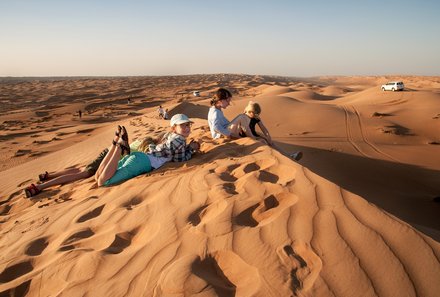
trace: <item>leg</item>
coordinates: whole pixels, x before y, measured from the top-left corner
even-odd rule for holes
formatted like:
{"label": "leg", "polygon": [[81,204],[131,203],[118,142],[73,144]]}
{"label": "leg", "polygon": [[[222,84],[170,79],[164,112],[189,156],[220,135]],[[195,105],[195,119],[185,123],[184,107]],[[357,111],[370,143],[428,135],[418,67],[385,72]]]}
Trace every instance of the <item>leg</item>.
{"label": "leg", "polygon": [[234,118],[230,123],[228,127],[232,137],[237,138],[243,137],[241,134],[243,131],[246,136],[249,132],[250,133],[249,125],[250,121],[250,119],[247,115],[243,114],[240,114]]}
{"label": "leg", "polygon": [[[113,155],[116,148],[116,143],[118,142],[122,129],[122,127],[118,125],[118,128],[116,132],[115,131],[115,136],[112,143],[114,143],[107,150],[107,152],[104,151],[90,164],[87,166],[91,169],[95,170],[95,179],[97,182],[97,176],[100,176],[105,167],[105,164],[107,164],[111,157]],[[98,162],[99,164],[97,169],[95,169],[97,163],[94,162]],[[104,157],[102,159],[102,157],[104,153]]]}
{"label": "leg", "polygon": [[107,149],[107,153],[106,154],[100,163],[95,173],[95,178],[96,176],[96,175],[100,175],[102,171],[105,166],[100,166],[104,163],[108,163],[109,158],[108,156],[113,154],[116,148],[116,147],[114,144]]}
{"label": "leg", "polygon": [[95,175],[95,179],[99,186],[103,185],[106,181],[112,177],[116,171],[121,154],[121,149],[119,146],[113,145],[110,149],[108,153],[100,165]]}
{"label": "leg", "polygon": [[36,187],[40,190],[42,190],[52,186],[57,185],[69,183],[82,179],[88,178],[89,177],[93,175],[88,171],[86,170],[75,173],[67,174],[59,176],[41,184],[37,184]]}
{"label": "leg", "polygon": [[278,151],[282,154],[296,161],[298,161],[302,158],[303,154],[301,151],[297,151],[292,153],[289,153],[285,151],[280,147],[274,143],[272,141],[272,145],[269,145]]}
{"label": "leg", "polygon": [[69,174],[73,174],[81,172],[82,171],[78,168],[70,168],[61,171],[55,172],[49,172],[48,178],[50,179],[65,175]]}
{"label": "leg", "polygon": [[124,126],[122,125],[120,135],[121,137],[119,138],[119,134],[117,135],[119,139],[118,140],[117,145],[113,140],[113,145],[108,153],[100,165],[95,175],[95,179],[99,186],[101,186],[114,175],[118,167],[118,162],[119,164],[121,154],[123,150],[127,150],[129,154],[130,152],[128,141],[128,134]]}

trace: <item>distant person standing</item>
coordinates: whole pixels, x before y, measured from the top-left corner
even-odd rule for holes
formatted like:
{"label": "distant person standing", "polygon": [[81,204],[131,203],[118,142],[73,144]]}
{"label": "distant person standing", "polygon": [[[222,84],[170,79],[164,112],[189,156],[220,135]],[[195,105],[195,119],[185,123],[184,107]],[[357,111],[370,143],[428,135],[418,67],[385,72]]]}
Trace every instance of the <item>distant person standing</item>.
{"label": "distant person standing", "polygon": [[167,120],[168,118],[168,109],[165,109],[164,113],[163,111],[163,119]]}
{"label": "distant person standing", "polygon": [[159,118],[163,118],[164,114],[164,110],[162,106],[160,105],[157,111],[158,111],[158,114]]}
{"label": "distant person standing", "polygon": [[80,110],[79,109],[78,113],[80,120],[82,117],[82,111]]}

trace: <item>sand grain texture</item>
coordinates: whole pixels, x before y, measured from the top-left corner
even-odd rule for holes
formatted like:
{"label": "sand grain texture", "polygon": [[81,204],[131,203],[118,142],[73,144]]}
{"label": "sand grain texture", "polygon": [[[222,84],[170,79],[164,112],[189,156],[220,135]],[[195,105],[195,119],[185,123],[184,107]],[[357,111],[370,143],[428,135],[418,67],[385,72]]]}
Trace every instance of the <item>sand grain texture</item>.
{"label": "sand grain texture", "polygon": [[[6,165],[0,173],[0,291],[2,296],[267,296],[440,296],[439,205],[429,198],[440,193],[438,182],[440,175],[439,146],[428,144],[428,140],[438,140],[440,104],[438,78],[405,77],[411,90],[397,93],[384,93],[377,87],[387,77],[324,77],[305,80],[258,76],[208,75],[130,79],[40,82],[3,83],[3,88],[24,92],[29,84],[46,94],[45,104],[52,100],[72,112],[51,122],[32,123],[11,132],[20,123],[4,118],[1,143]],[[132,138],[148,135],[154,136],[166,130],[169,122],[156,118],[155,111],[158,104],[163,104],[173,113],[184,112],[196,120],[191,137],[202,141],[202,153],[186,163],[170,163],[157,170],[112,187],[97,188],[92,178],[48,189],[32,199],[24,199],[22,189],[45,170],[59,170],[72,165],[83,166],[110,143],[116,123],[126,125]],[[229,118],[242,111],[248,100],[260,101],[263,109],[262,118],[271,132],[276,143],[286,150],[304,150],[304,159],[297,163],[260,142],[249,139],[212,141],[205,120],[210,92],[225,84],[240,91],[225,113]],[[40,145],[48,152],[31,158],[24,154],[18,163],[6,152],[25,148],[35,152]],[[71,115],[77,108],[75,98],[94,100],[77,104],[93,104],[94,112],[79,119]],[[66,101],[54,99],[47,90],[66,89],[76,86]],[[27,121],[26,116],[34,106],[32,102],[26,110],[10,109],[6,116]],[[406,128],[407,133],[383,133],[384,128],[393,125]],[[60,146],[41,141],[53,137],[53,133],[60,133]],[[193,89],[201,90],[202,99],[185,95]],[[111,100],[113,119],[102,116]],[[128,93],[136,97],[132,106],[127,106],[124,99]],[[53,116],[59,109],[53,106],[44,116]],[[46,131],[55,127],[63,127],[56,131]]]}

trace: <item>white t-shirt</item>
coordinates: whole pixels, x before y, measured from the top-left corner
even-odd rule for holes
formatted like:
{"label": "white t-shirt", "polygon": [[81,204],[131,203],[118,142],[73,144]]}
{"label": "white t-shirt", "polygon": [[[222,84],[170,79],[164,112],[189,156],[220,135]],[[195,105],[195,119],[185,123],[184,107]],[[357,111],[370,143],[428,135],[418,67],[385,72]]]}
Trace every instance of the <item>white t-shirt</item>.
{"label": "white t-shirt", "polygon": [[172,157],[157,157],[150,154],[147,154],[148,157],[150,161],[151,165],[154,169],[157,169],[167,162],[171,161],[172,159]]}

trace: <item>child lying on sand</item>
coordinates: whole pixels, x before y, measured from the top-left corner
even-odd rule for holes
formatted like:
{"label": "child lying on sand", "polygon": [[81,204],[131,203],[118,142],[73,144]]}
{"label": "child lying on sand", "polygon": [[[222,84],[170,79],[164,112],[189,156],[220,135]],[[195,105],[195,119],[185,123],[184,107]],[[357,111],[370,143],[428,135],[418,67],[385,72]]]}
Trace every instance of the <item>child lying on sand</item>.
{"label": "child lying on sand", "polygon": [[[175,114],[170,121],[171,131],[164,136],[163,141],[147,153],[141,152],[130,152],[128,145],[128,134],[123,126],[121,136],[116,136],[112,146],[99,167],[95,175],[95,179],[99,186],[106,186],[111,185],[125,181],[141,174],[149,172],[160,167],[165,163],[169,161],[181,162],[189,160],[195,152],[199,150],[200,144],[195,141],[191,141],[187,146],[186,139],[190,135],[192,122],[185,114]],[[126,152],[129,153],[121,159],[118,157]]]}
{"label": "child lying on sand", "polygon": [[[30,198],[38,194],[45,189],[53,186],[71,183],[76,181],[94,176],[104,158],[109,153],[109,148],[105,148],[96,158],[82,169],[74,167],[75,168],[70,168],[57,172],[46,172],[39,175],[40,184],[32,184],[25,188],[24,190],[26,197]],[[144,152],[148,152],[150,148],[160,142],[163,136],[163,135],[156,138],[147,136],[142,140],[137,140],[130,145],[131,150]],[[114,135],[118,137],[120,136],[122,129],[120,125]]]}

